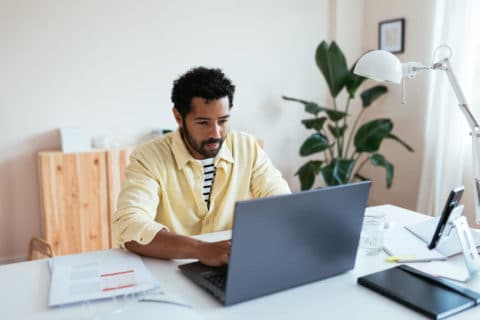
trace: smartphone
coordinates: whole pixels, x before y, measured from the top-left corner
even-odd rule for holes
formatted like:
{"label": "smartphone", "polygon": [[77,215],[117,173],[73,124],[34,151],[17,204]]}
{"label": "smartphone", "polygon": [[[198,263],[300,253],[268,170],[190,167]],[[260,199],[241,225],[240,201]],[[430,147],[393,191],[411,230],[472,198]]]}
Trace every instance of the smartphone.
{"label": "smartphone", "polygon": [[431,241],[428,247],[430,250],[434,249],[437,245],[442,235],[445,228],[450,215],[452,211],[459,203],[464,191],[464,186],[459,186],[451,191],[446,202],[444,207],[439,221],[437,225]]}

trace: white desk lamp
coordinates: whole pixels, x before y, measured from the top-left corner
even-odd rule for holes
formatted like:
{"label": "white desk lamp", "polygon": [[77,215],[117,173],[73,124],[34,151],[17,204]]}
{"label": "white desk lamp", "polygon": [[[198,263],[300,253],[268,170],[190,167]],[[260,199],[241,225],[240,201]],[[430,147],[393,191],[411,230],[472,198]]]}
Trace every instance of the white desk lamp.
{"label": "white desk lamp", "polygon": [[445,71],[456,96],[461,110],[466,118],[471,131],[473,155],[474,190],[475,212],[476,223],[480,225],[480,127],[479,123],[468,107],[466,100],[455,76],[449,61],[451,54],[451,50],[448,46],[440,46],[435,50],[434,57],[438,49],[442,47],[446,47],[450,52],[449,57],[444,58],[427,66],[417,62],[413,62],[401,63],[398,58],[389,52],[382,50],[377,50],[369,51],[360,58],[355,66],[354,73],[358,75],[378,81],[383,81],[397,83],[403,82],[403,94],[402,102],[405,103],[405,78],[413,79],[418,73],[429,70],[436,70]]}
{"label": "white desk lamp", "polygon": [[[460,108],[466,118],[471,130],[473,154],[474,185],[475,211],[476,223],[480,225],[480,127],[479,123],[471,112],[467,105],[466,100],[455,76],[449,61],[451,54],[451,49],[447,46],[439,46],[434,53],[434,58],[436,53],[439,48],[444,47],[448,48],[450,52],[449,56],[427,66],[417,62],[413,62],[401,63],[398,58],[389,52],[382,50],[377,50],[369,51],[360,58],[355,66],[354,73],[358,75],[378,81],[383,81],[403,84],[402,99],[402,103],[405,103],[405,78],[413,79],[418,73],[429,70],[438,70],[445,71],[459,103]],[[464,207],[459,205],[453,213],[449,223],[450,228],[455,228],[457,234],[461,245],[465,261],[469,275],[467,281],[475,277],[480,269],[480,260],[467,223],[465,217],[461,215]]]}

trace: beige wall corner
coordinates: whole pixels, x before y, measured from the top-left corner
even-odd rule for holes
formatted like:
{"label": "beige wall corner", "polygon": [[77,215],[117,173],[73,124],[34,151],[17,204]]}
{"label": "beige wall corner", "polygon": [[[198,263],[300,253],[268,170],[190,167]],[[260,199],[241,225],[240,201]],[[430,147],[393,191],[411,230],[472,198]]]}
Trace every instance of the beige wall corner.
{"label": "beige wall corner", "polygon": [[[374,106],[374,112],[369,113],[370,118],[388,117],[394,121],[394,133],[406,141],[415,149],[415,153],[410,153],[398,144],[392,141],[384,141],[380,151],[395,165],[395,175],[392,188],[388,191],[386,187],[384,170],[379,168],[366,167],[363,173],[375,180],[372,189],[370,199],[372,205],[389,203],[401,206],[412,210],[416,209],[418,189],[423,156],[424,130],[424,123],[427,99],[427,77],[421,75],[412,82],[408,82],[406,90],[407,104],[402,104],[401,85],[388,85],[389,94],[383,98]],[[433,0],[418,1],[412,0],[365,0],[364,13],[363,44],[363,51],[378,48],[378,23],[383,20],[398,18],[405,18],[405,52],[397,55],[401,61],[430,61],[432,52],[433,9],[435,4]],[[374,86],[375,82],[369,81],[365,86]]]}

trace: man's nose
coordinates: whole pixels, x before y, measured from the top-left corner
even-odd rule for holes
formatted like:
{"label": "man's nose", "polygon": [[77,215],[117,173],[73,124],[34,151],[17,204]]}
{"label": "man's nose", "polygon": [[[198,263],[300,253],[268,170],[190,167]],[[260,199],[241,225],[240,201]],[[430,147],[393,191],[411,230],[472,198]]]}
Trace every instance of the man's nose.
{"label": "man's nose", "polygon": [[215,125],[214,123],[211,130],[211,134],[213,138],[221,138],[221,126],[219,124],[215,123]]}

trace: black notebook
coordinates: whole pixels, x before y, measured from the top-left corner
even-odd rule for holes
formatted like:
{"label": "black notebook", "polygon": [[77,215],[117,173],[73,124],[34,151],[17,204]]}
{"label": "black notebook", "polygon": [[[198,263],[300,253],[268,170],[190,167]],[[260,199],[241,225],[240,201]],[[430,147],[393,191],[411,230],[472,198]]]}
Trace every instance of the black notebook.
{"label": "black notebook", "polygon": [[443,319],[450,316],[480,304],[480,293],[458,286],[449,281],[437,278],[417,270],[406,265],[401,265],[396,267],[361,277],[357,279],[358,284],[362,285],[417,311],[433,319]]}

